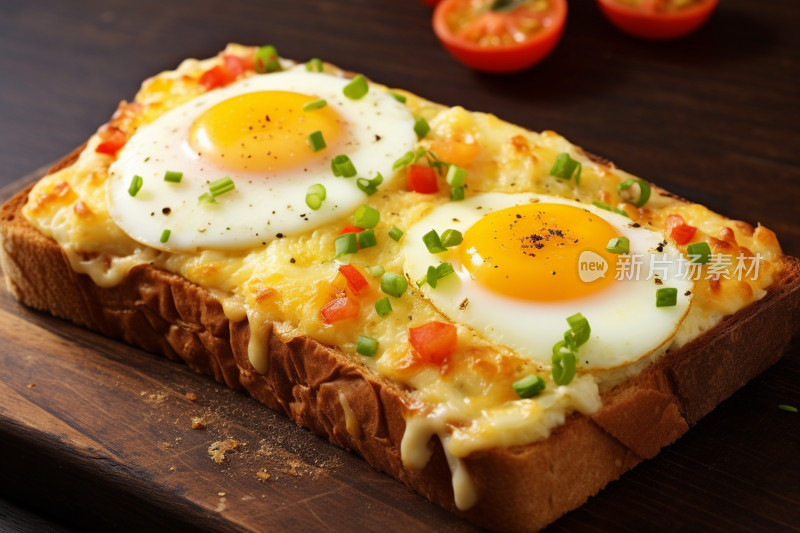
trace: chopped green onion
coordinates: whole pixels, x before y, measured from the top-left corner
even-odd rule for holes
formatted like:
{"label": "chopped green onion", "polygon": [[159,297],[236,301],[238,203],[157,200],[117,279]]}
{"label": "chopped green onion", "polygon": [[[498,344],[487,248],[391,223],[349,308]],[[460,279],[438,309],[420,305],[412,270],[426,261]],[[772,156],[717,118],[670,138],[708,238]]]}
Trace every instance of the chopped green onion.
{"label": "chopped green onion", "polygon": [[622,209],[613,207],[608,204],[604,202],[598,201],[593,201],[592,204],[597,207],[602,209],[616,213],[626,217],[626,218],[630,218],[628,214]]}
{"label": "chopped green onion", "polygon": [[456,273],[451,263],[445,262],[437,266],[429,266],[422,284],[418,282],[418,286],[424,285],[426,281],[432,288],[436,288],[438,281],[450,275]]}
{"label": "chopped green onion", "polygon": [[453,201],[459,201],[465,199],[465,187],[461,186],[456,187],[452,187],[450,191],[450,199]]}
{"label": "chopped green onion", "polygon": [[420,139],[424,138],[431,129],[425,118],[421,117],[417,117],[415,121],[414,126],[414,130],[418,137]]}
{"label": "chopped green onion", "polygon": [[[432,265],[428,266],[423,284],[426,283],[430,285],[433,289],[437,286],[438,278],[436,271],[436,267]],[[421,287],[420,282],[422,280],[418,280],[417,284]]]}
{"label": "chopped green onion", "polygon": [[704,264],[709,262],[711,254],[710,245],[704,241],[702,242],[692,243],[687,246],[687,252],[692,263]]}
{"label": "chopped green onion", "polygon": [[363,192],[368,195],[376,194],[377,190],[377,187],[384,181],[382,176],[379,172],[374,179],[370,180],[366,178],[358,178],[356,182],[357,187]]}
{"label": "chopped green onion", "polygon": [[677,303],[677,296],[678,292],[677,288],[659,288],[656,292],[656,307],[674,307]]}
{"label": "chopped green onion", "polygon": [[536,375],[529,375],[513,383],[512,387],[520,398],[529,398],[534,397],[541,393],[545,388],[545,383],[543,379]]}
{"label": "chopped green onion", "polygon": [[308,141],[310,146],[314,152],[320,151],[326,147],[326,144],[321,131],[318,130],[308,135]]}
{"label": "chopped green onion", "polygon": [[377,245],[377,240],[373,229],[366,229],[357,233],[356,233],[359,246],[363,249],[366,248],[372,247]]}
{"label": "chopped green onion", "polygon": [[314,101],[306,103],[303,107],[303,111],[310,111],[322,108],[328,105],[325,99],[319,99]]}
{"label": "chopped green onion", "polygon": [[364,76],[360,74],[358,74],[344,87],[343,92],[346,97],[356,100],[363,98],[367,94],[369,87]]}
{"label": "chopped green onion", "polygon": [[388,233],[391,239],[392,238],[395,242],[399,242],[402,237],[404,234],[404,232],[395,226],[392,226],[389,231]]}
{"label": "chopped green onion", "polygon": [[575,376],[576,362],[576,354],[570,351],[563,352],[565,341],[561,341],[554,346],[552,360],[552,373],[554,382],[558,385],[566,385],[570,383]]}
{"label": "chopped green onion", "polygon": [[318,58],[312,58],[305,64],[306,71],[313,72],[323,72],[323,62]]}
{"label": "chopped green onion", "polygon": [[213,196],[209,193],[204,193],[198,197],[198,203],[203,204],[214,204],[217,202],[216,201]]}
{"label": "chopped green onion", "polygon": [[568,153],[564,152],[559,154],[550,170],[550,175],[559,179],[568,180],[575,176],[576,185],[580,185],[580,179],[582,168],[582,164],[576,160],[572,159]]}
{"label": "chopped green onion", "polygon": [[338,236],[335,240],[335,249],[336,253],[335,257],[339,257],[346,254],[352,254],[358,252],[358,242],[356,233],[346,233]]}
{"label": "chopped green onion", "polygon": [[391,313],[392,307],[390,301],[388,297],[383,297],[375,302],[375,308],[378,315],[382,317],[387,315]]}
{"label": "chopped green onion", "polygon": [[398,93],[392,92],[388,93],[393,97],[399,102],[402,103],[406,103],[407,99],[404,95]]}
{"label": "chopped green onion", "polygon": [[586,318],[580,313],[576,313],[566,319],[570,329],[564,333],[564,338],[553,346],[552,355],[552,371],[553,379],[557,385],[566,385],[571,382],[575,375],[575,370],[577,358],[576,352],[580,346],[584,344],[589,340],[591,332],[591,328]]}
{"label": "chopped green onion", "polygon": [[580,312],[571,316],[566,319],[576,346],[579,347],[589,340],[591,332],[591,328],[587,319]]}
{"label": "chopped green onion", "polygon": [[378,343],[376,339],[362,335],[357,338],[356,349],[357,353],[369,357],[373,357],[377,353]]}
{"label": "chopped green onion", "polygon": [[166,170],[164,177],[164,181],[174,183],[179,183],[182,179],[183,174],[182,172]]}
{"label": "chopped green onion", "polygon": [[427,152],[424,147],[420,147],[416,150],[413,150],[406,153],[395,161],[392,168],[395,171],[410,165],[414,163]]}
{"label": "chopped green onion", "polygon": [[216,197],[228,192],[234,190],[235,185],[231,178],[227,176],[210,183],[209,186],[210,192],[212,197]]}
{"label": "chopped green onion", "polygon": [[468,174],[466,170],[456,165],[450,164],[446,176],[446,182],[452,187],[463,187],[465,183],[465,180]]}
{"label": "chopped green onion", "polygon": [[135,197],[141,188],[143,184],[143,178],[138,175],[134,175],[132,179],[129,187],[128,192],[130,196]]}
{"label": "chopped green onion", "polygon": [[380,277],[384,274],[385,270],[384,267],[380,265],[375,265],[377,266],[372,266],[366,267],[367,272],[373,277],[378,278],[376,277]]}
{"label": "chopped green onion", "polygon": [[421,288],[423,286],[427,283],[427,272],[426,274],[417,279],[415,283],[416,283],[417,287]]}
{"label": "chopped green onion", "polygon": [[271,45],[267,45],[259,48],[256,52],[254,58],[255,71],[261,74],[274,72],[282,70],[279,60],[279,56],[275,47]]}
{"label": "chopped green onion", "polygon": [[784,404],[779,404],[778,407],[780,409],[788,412],[797,413],[799,409],[795,407],[790,405]]}
{"label": "chopped green onion", "polygon": [[397,298],[401,297],[408,287],[408,282],[404,276],[388,272],[383,275],[381,279],[381,290],[385,293]]}
{"label": "chopped green onion", "polygon": [[422,239],[426,247],[431,254],[446,252],[447,250],[442,243],[438,234],[433,228],[431,231],[424,235]]}
{"label": "chopped green onion", "polygon": [[164,229],[160,237],[160,241],[161,243],[165,243],[168,241],[170,237],[171,231],[170,229]]}
{"label": "chopped green onion", "polygon": [[649,183],[640,179],[628,179],[617,185],[617,191],[621,193],[631,187],[634,183],[639,185],[639,197],[634,201],[627,202],[637,207],[642,207],[648,201],[651,194],[651,188]]}
{"label": "chopped green onion", "polygon": [[310,186],[307,192],[305,200],[307,205],[313,210],[317,210],[321,207],[322,203],[326,198],[326,190],[324,186],[320,184],[315,184]]}
{"label": "chopped green onion", "polygon": [[452,274],[455,274],[455,270],[451,263],[447,262],[444,262],[438,265],[436,269],[437,275],[440,280]]}
{"label": "chopped green onion", "polygon": [[625,254],[629,253],[630,247],[630,243],[628,237],[618,237],[610,239],[606,247],[606,251],[616,254]]}
{"label": "chopped green onion", "polygon": [[331,165],[334,176],[347,178],[355,176],[357,173],[355,168],[352,162],[347,155],[342,154],[334,157],[331,162]]}
{"label": "chopped green onion", "polygon": [[461,232],[457,230],[453,229],[448,229],[443,232],[441,236],[441,242],[444,247],[448,248],[459,245],[463,241],[463,237]]}
{"label": "chopped green onion", "polygon": [[377,209],[365,204],[358,207],[355,212],[353,218],[355,225],[362,228],[372,228],[376,227],[380,220],[380,213]]}

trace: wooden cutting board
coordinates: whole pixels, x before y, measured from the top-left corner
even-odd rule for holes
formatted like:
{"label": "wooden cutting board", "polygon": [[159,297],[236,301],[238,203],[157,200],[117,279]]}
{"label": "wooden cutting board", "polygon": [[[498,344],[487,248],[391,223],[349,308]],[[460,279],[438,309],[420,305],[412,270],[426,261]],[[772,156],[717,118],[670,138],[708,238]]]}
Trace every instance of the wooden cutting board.
{"label": "wooden cutting board", "polygon": [[[468,531],[476,529],[406,489],[402,484],[371,468],[360,458],[324,441],[241,393],[233,391],[181,365],[94,334],[48,316],[23,308],[3,289],[0,300],[0,494],[67,523],[93,529],[136,530],[295,531]],[[777,403],[800,404],[800,347],[797,341],[781,362],[733,396],[674,445],[614,483],[579,510],[569,514],[547,530],[556,531],[716,531],[773,531],[800,530],[800,416],[777,409]],[[42,173],[37,173],[0,192],[1,201]]]}

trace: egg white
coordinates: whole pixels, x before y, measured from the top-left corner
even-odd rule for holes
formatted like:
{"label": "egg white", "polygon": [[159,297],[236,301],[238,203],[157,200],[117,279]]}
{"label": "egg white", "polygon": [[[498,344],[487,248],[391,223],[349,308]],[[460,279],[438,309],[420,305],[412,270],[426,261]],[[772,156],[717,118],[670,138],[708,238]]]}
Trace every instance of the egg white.
{"label": "egg white", "polygon": [[[315,228],[353,210],[365,200],[365,194],[357,188],[356,178],[333,177],[330,160],[338,154],[331,150],[316,166],[304,165],[292,170],[269,173],[227,169],[197,154],[188,143],[190,127],[201,114],[222,101],[241,94],[259,91],[289,91],[325,99],[345,121],[343,153],[348,155],[361,177],[371,179],[380,173],[387,183],[393,178],[392,163],[413,147],[416,141],[412,116],[406,107],[390,95],[373,87],[362,99],[352,100],[343,95],[343,88],[350,80],[321,73],[306,72],[302,66],[286,71],[250,77],[204,94],[164,114],[151,123],[138,129],[121,150],[111,167],[107,188],[109,212],[120,228],[137,241],[155,248],[176,251],[195,251],[201,249],[238,249],[257,246],[276,237],[292,235]],[[208,190],[208,183],[228,176],[235,182],[235,190],[218,197],[216,204],[200,204],[197,199]],[[319,183],[326,188],[327,198],[318,211],[311,210],[304,201],[309,186]],[[134,175],[142,176],[143,186],[134,198],[128,193]],[[183,172],[181,183],[166,182],[163,178],[167,170]],[[168,241],[160,242],[164,230],[170,230]]]}
{"label": "egg white", "polygon": [[[681,254],[673,245],[665,244],[663,235],[635,226],[630,219],[596,207],[556,197],[532,194],[484,193],[460,201],[440,205],[410,228],[404,241],[405,273],[411,282],[424,276],[428,267],[445,260],[453,263],[456,273],[439,281],[435,289],[425,284],[421,289],[425,297],[450,320],[465,324],[489,341],[509,348],[529,358],[542,368],[550,367],[553,347],[569,328],[566,318],[580,311],[587,319],[592,329],[590,340],[578,349],[579,365],[588,370],[610,369],[635,362],[662,347],[670,341],[689,310],[694,282],[680,271]],[[439,234],[448,229],[456,229],[464,233],[486,213],[533,202],[566,204],[586,209],[605,220],[630,241],[630,255],[642,254],[642,266],[637,280],[616,280],[605,289],[585,298],[555,302],[532,302],[497,294],[477,283],[453,253],[432,255],[425,246],[421,237],[434,228]],[[678,288],[677,306],[656,308],[656,290],[662,287]],[[617,276],[612,266],[605,276]],[[663,284],[657,284],[652,274],[658,274]],[[648,258],[655,254],[656,261],[653,265]]]}

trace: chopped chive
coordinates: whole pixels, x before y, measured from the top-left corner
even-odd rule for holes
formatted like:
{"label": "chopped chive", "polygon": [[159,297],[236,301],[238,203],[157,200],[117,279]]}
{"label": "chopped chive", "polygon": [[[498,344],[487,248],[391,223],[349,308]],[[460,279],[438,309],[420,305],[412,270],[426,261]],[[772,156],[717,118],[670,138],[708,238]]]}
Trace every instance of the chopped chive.
{"label": "chopped chive", "polygon": [[391,313],[392,307],[390,301],[388,297],[383,297],[375,302],[375,308],[378,315],[382,317],[387,315]]}
{"label": "chopped chive", "polygon": [[393,97],[399,102],[402,103],[406,103],[407,99],[404,95],[398,93],[392,92],[388,93]]}
{"label": "chopped chive", "polygon": [[429,266],[423,281],[421,278],[422,283],[418,282],[418,286],[422,286],[426,282],[433,288],[437,288],[438,281],[450,275],[456,273],[451,263],[445,262],[437,266]]}
{"label": "chopped chive", "polygon": [[367,93],[369,89],[367,82],[364,76],[360,74],[358,74],[344,87],[343,92],[345,96],[351,99],[358,100],[364,97]]}
{"label": "chopped chive", "polygon": [[455,270],[451,263],[447,262],[444,262],[436,267],[436,271],[438,279],[443,279],[451,274],[455,274]]}
{"label": "chopped chive", "polygon": [[164,181],[174,183],[179,183],[182,179],[183,174],[182,172],[166,170],[164,177]]}
{"label": "chopped chive", "polygon": [[461,186],[456,187],[452,187],[450,191],[450,199],[453,201],[459,201],[465,199],[465,187]]}
{"label": "chopped chive", "polygon": [[626,217],[626,218],[630,218],[628,214],[623,209],[617,208],[611,206],[607,203],[599,201],[593,201],[592,204],[596,207],[609,211],[613,212]]}
{"label": "chopped chive", "polygon": [[384,181],[382,176],[379,172],[374,179],[370,180],[366,178],[358,178],[356,182],[357,187],[363,192],[369,196],[376,193],[378,186]]}
{"label": "chopped chive", "polygon": [[355,212],[353,218],[355,225],[362,228],[375,228],[380,220],[380,213],[377,209],[365,204],[358,207]]}
{"label": "chopped chive", "polygon": [[413,150],[406,153],[395,161],[392,168],[395,171],[410,165],[414,163],[427,152],[424,147],[420,147],[416,150]]}
{"label": "chopped chive", "polygon": [[134,175],[132,179],[129,187],[128,192],[130,196],[135,197],[142,187],[143,183],[143,178],[138,175]]}
{"label": "chopped chive", "polygon": [[378,343],[376,339],[366,336],[360,335],[357,340],[356,346],[356,350],[358,354],[363,355],[369,357],[373,357],[377,353]]}
{"label": "chopped chive", "polygon": [[591,328],[587,319],[580,312],[571,316],[566,319],[571,331],[576,347],[579,347],[589,340],[591,332]]}
{"label": "chopped chive", "polygon": [[790,405],[784,404],[779,404],[778,407],[780,409],[789,412],[796,413],[798,412],[798,408]]}
{"label": "chopped chive", "polygon": [[341,154],[334,157],[331,162],[331,165],[334,176],[347,178],[355,176],[357,172],[352,162],[347,155]]}
{"label": "chopped chive", "polygon": [[575,376],[576,364],[576,354],[570,351],[562,351],[565,346],[565,341],[560,341],[553,347],[552,366],[552,373],[554,382],[558,385],[566,385],[570,383]]}
{"label": "chopped chive", "polygon": [[459,245],[463,241],[463,237],[461,232],[457,230],[453,229],[448,229],[443,232],[441,236],[441,242],[444,247],[448,248]]}
{"label": "chopped chive", "polygon": [[395,226],[392,226],[389,231],[388,233],[391,239],[392,238],[395,242],[399,242],[402,237],[404,234],[404,232]]}
{"label": "chopped chive", "polygon": [[550,170],[550,175],[563,180],[568,180],[575,176],[576,185],[580,185],[580,179],[582,168],[582,164],[576,160],[572,159],[568,153],[564,152],[559,154]]}
{"label": "chopped chive", "polygon": [[415,283],[416,283],[417,287],[421,288],[423,286],[427,283],[427,272],[426,274],[417,279]]}
{"label": "chopped chive", "polygon": [[261,74],[274,72],[282,70],[279,60],[279,56],[276,48],[270,44],[259,48],[256,52],[254,58],[254,65],[256,72]]}
{"label": "chopped chive", "polygon": [[433,229],[424,235],[422,239],[426,247],[431,254],[446,252],[447,250],[442,243],[440,238],[437,232]]}
{"label": "chopped chive", "polygon": [[326,198],[326,190],[324,186],[320,184],[315,184],[310,186],[307,192],[305,200],[306,204],[313,210],[317,210],[321,207],[322,203]]}
{"label": "chopped chive", "polygon": [[425,118],[421,117],[415,118],[414,130],[418,137],[420,139],[424,138],[431,129]]}
{"label": "chopped chive", "polygon": [[651,188],[649,183],[640,179],[628,179],[617,185],[617,191],[620,193],[630,188],[632,185],[637,184],[639,188],[639,197],[634,201],[627,202],[637,207],[642,207],[648,201],[651,194]]}
{"label": "chopped chive", "polygon": [[377,240],[373,229],[366,229],[357,233],[356,233],[359,246],[363,249],[366,248],[372,247],[377,245]]}
{"label": "chopped chive", "polygon": [[678,292],[677,288],[659,288],[656,292],[656,307],[674,307],[677,303],[677,296]]}
{"label": "chopped chive", "polygon": [[456,165],[450,164],[446,176],[446,182],[452,187],[463,187],[465,183],[465,180],[468,174],[466,170]]}
{"label": "chopped chive", "polygon": [[320,151],[326,147],[326,144],[321,131],[318,130],[308,135],[308,141],[310,146],[314,152]]}
{"label": "chopped chive", "polygon": [[227,176],[212,182],[209,184],[209,188],[211,196],[215,198],[216,197],[231,191],[235,189],[235,185],[233,181]]}
{"label": "chopped chive", "polygon": [[545,388],[545,383],[543,379],[536,375],[530,375],[516,381],[511,386],[520,398],[530,398],[539,395]]}
{"label": "chopped chive", "polygon": [[385,272],[385,270],[383,266],[379,265],[374,265],[376,266],[372,266],[366,267],[367,272],[373,277],[378,278],[376,277],[381,277]]}
{"label": "chopped chive", "polygon": [[170,229],[164,229],[160,237],[160,241],[161,243],[165,243],[168,241],[170,237],[171,231]]}
{"label": "chopped chive", "polygon": [[385,293],[397,298],[401,297],[408,287],[408,282],[404,276],[388,272],[383,275],[381,279],[381,290]]}
{"label": "chopped chive", "polygon": [[346,233],[338,236],[335,240],[335,250],[336,254],[335,257],[339,257],[346,254],[352,254],[358,252],[358,246],[357,235],[354,233]]}
{"label": "chopped chive", "polygon": [[629,253],[630,247],[630,243],[628,237],[618,237],[610,239],[606,247],[606,251],[616,254],[625,254]]}
{"label": "chopped chive", "polygon": [[702,242],[692,243],[687,246],[687,252],[692,263],[704,264],[709,262],[711,254],[710,245],[704,241]]}
{"label": "chopped chive", "polygon": [[317,58],[312,58],[305,64],[306,71],[313,72],[323,72],[323,63],[321,59]]}
{"label": "chopped chive", "polygon": [[326,100],[322,99],[319,99],[314,101],[306,103],[303,107],[303,111],[310,111],[322,108],[326,106],[327,104]]}
{"label": "chopped chive", "polygon": [[209,193],[204,193],[198,197],[198,203],[203,204],[214,204],[217,202],[216,201],[213,196]]}
{"label": "chopped chive", "polygon": [[431,265],[427,269],[426,273],[425,280],[432,288],[436,288],[439,279],[437,274],[436,267]]}

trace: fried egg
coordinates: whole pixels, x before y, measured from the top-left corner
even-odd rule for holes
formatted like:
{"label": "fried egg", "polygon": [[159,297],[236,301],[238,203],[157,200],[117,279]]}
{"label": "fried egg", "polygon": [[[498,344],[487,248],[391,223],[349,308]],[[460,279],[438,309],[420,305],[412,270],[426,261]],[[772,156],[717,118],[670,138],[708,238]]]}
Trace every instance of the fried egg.
{"label": "fried egg", "polygon": [[[275,237],[294,235],[313,229],[355,209],[366,197],[356,184],[357,177],[373,179],[379,174],[387,180],[393,179],[392,162],[415,146],[414,119],[406,107],[386,92],[372,88],[362,99],[349,99],[342,91],[351,80],[322,73],[306,72],[301,66],[287,71],[253,76],[204,94],[158,117],[155,121],[138,129],[119,153],[110,170],[107,193],[110,214],[123,231],[139,242],[158,249],[190,252],[202,249],[241,249],[265,244]],[[354,178],[335,177],[330,166],[333,157],[347,155],[358,173]],[[305,196],[313,185],[323,185],[326,197],[318,211],[306,206]],[[312,146],[309,136],[321,136],[326,147]]]}
{"label": "fried egg", "polygon": [[[591,338],[577,351],[581,367],[590,370],[611,369],[637,361],[669,343],[688,311],[691,302],[693,282],[682,254],[658,233],[645,229],[620,214],[561,198],[534,194],[485,193],[460,201],[439,205],[410,228],[404,245],[405,271],[410,280],[424,279],[429,266],[450,262],[456,273],[439,280],[435,288],[423,283],[421,289],[425,297],[443,314],[455,322],[465,324],[491,342],[508,347],[545,368],[550,366],[553,347],[569,328],[565,318],[581,312],[591,326]],[[434,229],[440,235],[449,228],[462,232],[464,241],[444,252],[432,254],[423,242],[423,236]],[[674,306],[656,307],[656,291],[662,288],[677,288],[677,301]],[[606,249],[610,240],[625,236],[630,242],[628,254],[615,254]]]}

